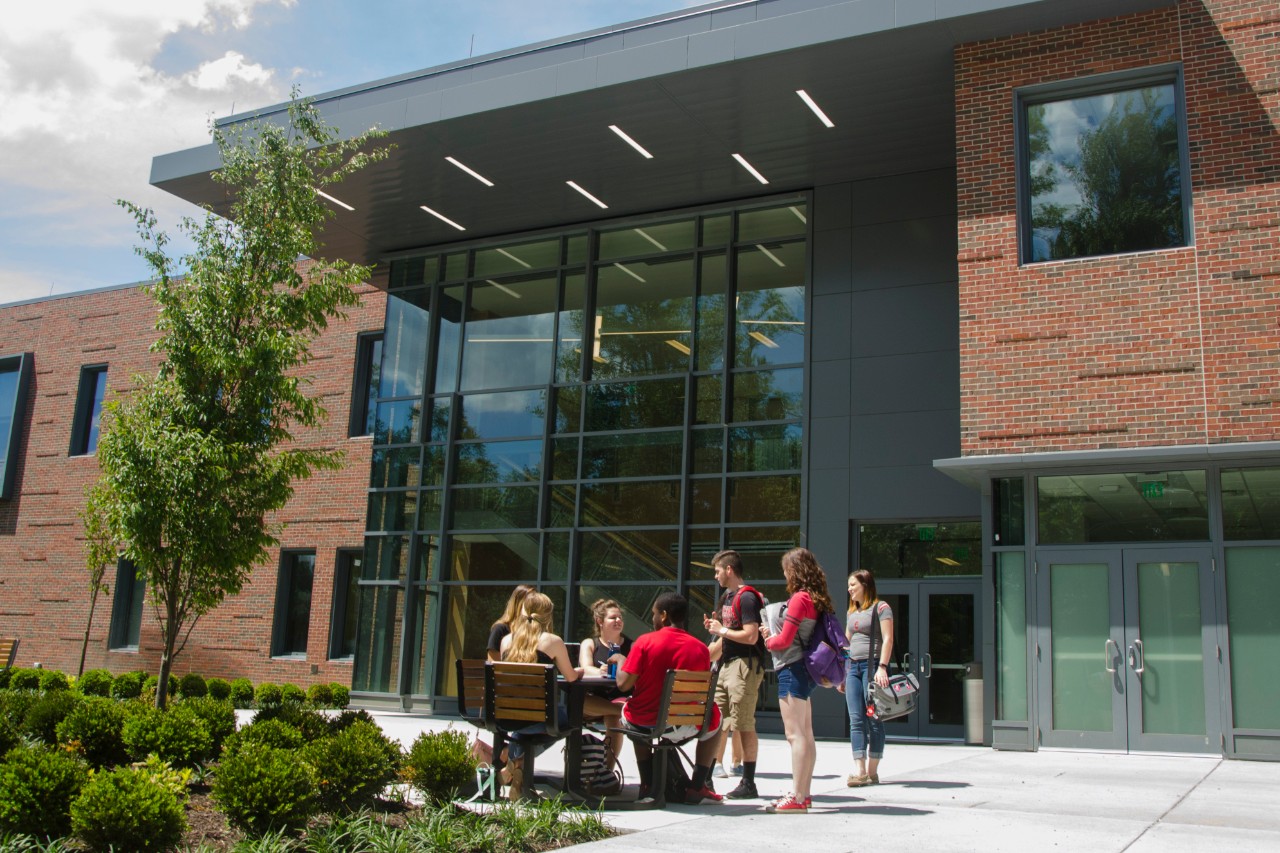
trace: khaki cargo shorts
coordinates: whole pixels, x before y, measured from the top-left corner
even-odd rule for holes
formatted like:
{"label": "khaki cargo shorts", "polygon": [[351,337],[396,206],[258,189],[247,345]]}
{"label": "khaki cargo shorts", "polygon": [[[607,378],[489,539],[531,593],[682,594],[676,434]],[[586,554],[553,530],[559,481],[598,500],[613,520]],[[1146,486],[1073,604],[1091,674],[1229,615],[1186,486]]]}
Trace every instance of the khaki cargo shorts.
{"label": "khaki cargo shorts", "polygon": [[756,728],[755,718],[760,686],[764,676],[763,666],[757,661],[746,657],[734,659],[723,665],[719,673],[715,691],[715,702],[719,707],[724,718],[723,728],[727,731],[755,732]]}

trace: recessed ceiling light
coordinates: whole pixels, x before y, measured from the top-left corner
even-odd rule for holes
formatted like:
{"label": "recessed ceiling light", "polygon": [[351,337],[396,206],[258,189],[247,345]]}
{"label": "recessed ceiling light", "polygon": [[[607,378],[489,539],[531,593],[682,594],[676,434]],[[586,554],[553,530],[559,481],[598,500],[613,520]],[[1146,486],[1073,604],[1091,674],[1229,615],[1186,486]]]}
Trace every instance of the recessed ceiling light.
{"label": "recessed ceiling light", "polygon": [[522,295],[509,287],[490,279],[486,279],[487,283],[516,299],[522,298]]}
{"label": "recessed ceiling light", "polygon": [[640,275],[629,269],[620,263],[614,262],[613,265],[614,266],[623,272],[629,275],[641,283],[645,283],[645,279],[640,276]]}
{"label": "recessed ceiling light", "polygon": [[446,156],[445,160],[474,178],[483,184],[489,187],[493,187],[494,183],[480,174],[451,156]]}
{"label": "recessed ceiling light", "polygon": [[319,189],[314,189],[315,193],[319,196],[349,211],[354,211],[354,207],[346,203]]}
{"label": "recessed ceiling light", "polygon": [[646,159],[653,159],[653,155],[616,125],[610,125],[609,129],[639,153]]}
{"label": "recessed ceiling light", "polygon": [[769,182],[766,178],[739,153],[735,153],[731,155],[740,165],[762,184],[768,184]]}
{"label": "recessed ceiling light", "polygon": [[607,205],[599,199],[570,179],[566,184],[602,209],[607,209]]}
{"label": "recessed ceiling light", "polygon": [[788,208],[803,224],[807,224],[807,217],[796,206],[792,206]]}
{"label": "recessed ceiling light", "polygon": [[747,334],[750,337],[769,348],[779,348],[779,345],[767,336],[758,331],[752,331]]}
{"label": "recessed ceiling light", "polygon": [[502,248],[495,249],[500,254],[522,266],[527,269],[531,269],[532,265],[526,262]]}
{"label": "recessed ceiling light", "polygon": [[674,339],[668,339],[664,342],[685,355],[691,355],[691,348],[684,343]]}
{"label": "recessed ceiling light", "polygon": [[457,223],[440,213],[432,209],[425,205],[420,205],[420,208],[443,222],[461,231],[467,230],[461,225]]}
{"label": "recessed ceiling light", "polygon": [[656,239],[640,228],[635,228],[634,231],[657,248],[660,251],[667,252],[668,248]]}
{"label": "recessed ceiling light", "polygon": [[764,246],[760,244],[756,244],[756,248],[765,255],[779,267],[786,267],[785,263],[773,253]]}
{"label": "recessed ceiling light", "polygon": [[833,128],[834,124],[831,120],[825,113],[808,94],[805,90],[801,89],[795,92],[810,109],[827,128]]}

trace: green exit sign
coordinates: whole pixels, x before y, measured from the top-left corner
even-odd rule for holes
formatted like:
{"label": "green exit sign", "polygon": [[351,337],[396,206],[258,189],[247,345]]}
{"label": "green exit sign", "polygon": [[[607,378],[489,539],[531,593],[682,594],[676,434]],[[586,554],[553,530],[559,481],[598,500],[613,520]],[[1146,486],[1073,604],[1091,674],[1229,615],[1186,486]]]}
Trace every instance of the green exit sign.
{"label": "green exit sign", "polygon": [[922,526],[918,528],[918,536],[920,541],[934,541],[936,538],[936,534],[937,530],[936,526]]}
{"label": "green exit sign", "polygon": [[1163,498],[1165,483],[1158,481],[1152,481],[1148,482],[1140,482],[1141,495],[1145,498]]}

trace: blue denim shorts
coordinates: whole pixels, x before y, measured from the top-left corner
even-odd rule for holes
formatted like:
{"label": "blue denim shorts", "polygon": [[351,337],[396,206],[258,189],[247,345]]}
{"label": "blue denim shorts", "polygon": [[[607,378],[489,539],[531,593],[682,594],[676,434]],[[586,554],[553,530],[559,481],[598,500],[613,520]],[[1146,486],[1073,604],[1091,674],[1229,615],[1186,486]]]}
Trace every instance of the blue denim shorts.
{"label": "blue denim shorts", "polygon": [[777,671],[778,687],[779,700],[791,697],[808,701],[816,685],[809,673],[805,662],[801,660],[787,665]]}

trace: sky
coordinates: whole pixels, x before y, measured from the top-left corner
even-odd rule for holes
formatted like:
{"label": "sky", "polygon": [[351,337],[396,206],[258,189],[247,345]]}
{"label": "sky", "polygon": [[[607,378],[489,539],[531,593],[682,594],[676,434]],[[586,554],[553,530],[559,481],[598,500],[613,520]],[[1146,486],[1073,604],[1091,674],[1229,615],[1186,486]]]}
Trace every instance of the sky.
{"label": "sky", "polygon": [[180,217],[199,215],[199,209],[148,185],[152,156],[207,144],[210,120],[284,101],[294,83],[307,96],[509,48],[696,6],[705,0],[289,0],[42,0],[10,4],[0,24],[0,299],[0,304],[147,280],[150,272],[133,250],[137,242],[131,217],[114,203],[121,198],[155,210],[163,228],[173,235]]}

